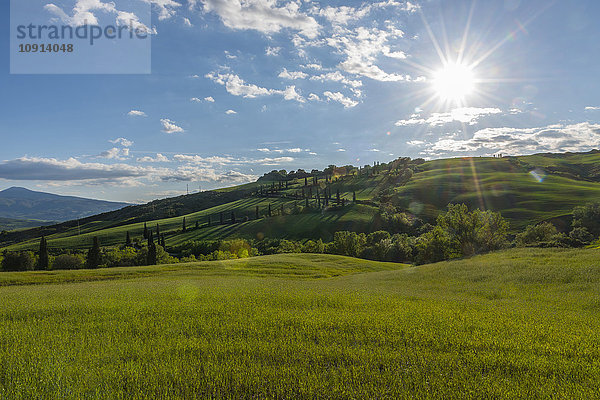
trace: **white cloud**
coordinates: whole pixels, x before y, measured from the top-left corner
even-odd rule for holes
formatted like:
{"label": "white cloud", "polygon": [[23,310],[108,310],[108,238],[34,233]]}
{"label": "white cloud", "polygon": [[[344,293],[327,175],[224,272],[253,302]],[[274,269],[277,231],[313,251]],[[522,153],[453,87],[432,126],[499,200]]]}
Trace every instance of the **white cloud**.
{"label": "white cloud", "polygon": [[228,93],[237,96],[241,96],[247,98],[255,98],[259,96],[267,96],[273,94],[273,90],[265,88],[252,84],[246,84],[245,81],[235,74],[225,73],[223,74],[212,72],[206,75],[206,77],[219,84],[224,85]]}
{"label": "white cloud", "polygon": [[430,117],[426,118],[422,118],[419,114],[413,114],[409,120],[400,120],[395,123],[396,126],[427,125],[434,126],[438,126],[454,122],[466,123],[470,125],[476,124],[481,117],[497,114],[502,114],[502,109],[494,108],[460,107],[444,113],[432,113]]}
{"label": "white cloud", "polygon": [[277,165],[284,163],[290,163],[294,161],[294,157],[277,157],[275,158],[265,158],[251,161],[253,162],[251,163],[261,164],[266,166],[270,166]]}
{"label": "white cloud", "polygon": [[268,56],[277,56],[280,54],[281,48],[282,47],[270,47],[270,46],[266,48],[265,53]]}
{"label": "white cloud", "polygon": [[[77,0],[72,10],[72,15],[68,15],[61,7],[51,3],[45,4],[44,9],[57,17],[64,23],[72,26],[93,25],[99,25],[98,19],[94,13],[100,12],[114,15],[117,26],[131,26],[133,30],[138,30],[143,31],[149,34],[156,32],[140,22],[139,18],[133,13],[117,9],[114,2],[103,2],[100,0]],[[162,10],[170,10],[174,6],[180,5],[170,0],[152,0],[152,3],[159,7],[162,16]],[[142,0],[149,3],[149,0]]]}
{"label": "white cloud", "polygon": [[373,148],[368,151],[372,152],[380,152],[380,150],[375,148]]}
{"label": "white cloud", "polygon": [[180,162],[184,162],[199,165],[209,166],[218,165],[224,165],[238,163],[235,159],[231,157],[215,156],[206,157],[202,157],[198,155],[191,155],[175,154],[173,159]]}
{"label": "white cloud", "polygon": [[137,158],[136,162],[149,163],[169,162],[169,158],[159,153],[157,153],[155,158],[148,156]]}
{"label": "white cloud", "polygon": [[237,112],[233,110],[230,109],[226,111],[225,114],[230,115],[238,114],[237,113]]}
{"label": "white cloud", "polygon": [[184,25],[188,27],[192,27],[193,26],[191,22],[188,18],[183,18]]}
{"label": "white cloud", "polygon": [[350,86],[354,88],[363,86],[363,82],[359,80],[354,80],[346,78],[340,71],[334,71],[336,72],[331,72],[319,75],[313,76],[309,79],[315,81],[330,81],[339,82],[345,85]]}
{"label": "white cloud", "polygon": [[138,110],[132,110],[128,112],[129,117],[130,116],[134,116],[147,117],[147,114],[145,112]]}
{"label": "white cloud", "polygon": [[319,96],[318,95],[314,93],[310,93],[308,97],[308,100],[313,101],[319,101],[321,100]]}
{"label": "white cloud", "polygon": [[194,97],[189,100],[192,102],[201,102],[202,100],[200,98]]}
{"label": "white cloud", "polygon": [[590,106],[585,107],[585,110],[588,111],[596,111],[600,110],[600,107]]}
{"label": "white cloud", "polygon": [[118,144],[124,147],[131,147],[134,143],[134,142],[125,138],[120,137],[113,140],[109,140],[109,142],[114,144]]}
{"label": "white cloud", "polygon": [[300,79],[304,79],[309,76],[308,75],[308,74],[301,71],[294,71],[290,72],[285,67],[282,72],[278,75],[281,78],[293,80]]}
{"label": "white cloud", "polygon": [[301,65],[299,66],[302,68],[307,69],[322,70],[322,66],[320,64],[312,63],[311,64]]}
{"label": "white cloud", "polygon": [[340,148],[336,150],[338,151],[336,152],[346,152],[346,150],[342,148]]}
{"label": "white cloud", "polygon": [[214,103],[215,101],[213,97],[209,96],[207,97],[205,97],[204,100],[208,102]]}
{"label": "white cloud", "polygon": [[335,101],[340,103],[346,108],[350,108],[354,107],[358,105],[358,101],[353,100],[343,95],[342,93],[338,92],[332,93],[334,92],[326,91],[323,95],[328,98],[327,99],[331,101]]}
{"label": "white cloud", "polygon": [[100,153],[97,157],[98,158],[115,159],[122,160],[126,159],[129,155],[129,148],[122,148],[120,149],[115,147],[108,150]]}
{"label": "white cloud", "polygon": [[586,122],[570,125],[559,124],[542,127],[521,129],[504,127],[498,128],[486,128],[475,132],[472,138],[467,139],[445,138],[432,143],[424,144],[427,148],[424,152],[425,154],[438,155],[452,153],[473,153],[482,151],[492,154],[500,152],[507,155],[528,154],[542,152],[579,152],[598,148],[600,143],[600,124],[592,124]]}
{"label": "white cloud", "polygon": [[286,87],[286,88],[282,93],[285,100],[294,100],[304,104],[305,100],[296,90],[296,87],[292,85],[293,86]]}
{"label": "white cloud", "polygon": [[148,174],[150,171],[140,167],[136,167],[124,164],[83,163],[74,158],[70,158],[66,160],[60,160],[53,158],[22,157],[17,159],[6,161],[0,163],[0,178],[12,180],[69,181],[74,180],[88,180],[107,179],[111,180],[132,177],[139,177]]}
{"label": "white cloud", "polygon": [[178,133],[184,132],[184,129],[178,126],[172,121],[168,119],[161,119],[160,121],[163,127],[162,131],[169,134]]}
{"label": "white cloud", "polygon": [[376,64],[378,57],[383,56],[390,58],[403,59],[407,57],[402,51],[396,50],[392,50],[388,43],[390,39],[395,40],[402,37],[404,33],[398,29],[381,30],[376,28],[368,28],[361,26],[352,31],[345,30],[341,33],[336,33],[331,37],[326,40],[327,44],[345,55],[346,59],[340,63],[338,67],[345,72],[370,78],[375,80],[388,82],[411,81],[417,80],[408,75],[396,74],[391,74],[384,71]]}
{"label": "white cloud", "polygon": [[296,91],[295,86],[290,86],[283,90],[274,89],[270,89],[258,86],[254,84],[248,84],[237,75],[229,73],[220,73],[212,72],[206,75],[207,78],[213,80],[214,82],[225,86],[226,91],[231,94],[237,96],[241,96],[245,98],[255,98],[260,96],[281,95],[286,100],[294,100],[300,102],[305,102],[305,99]]}
{"label": "white cloud", "polygon": [[317,36],[319,31],[320,26],[313,17],[308,16],[300,11],[300,5],[294,1],[287,2],[279,6],[279,2],[272,0],[201,0],[204,5],[204,12],[215,12],[221,19],[225,26],[237,30],[256,30],[265,34],[275,33],[281,31],[281,29],[288,28],[299,32],[306,37],[313,38]]}

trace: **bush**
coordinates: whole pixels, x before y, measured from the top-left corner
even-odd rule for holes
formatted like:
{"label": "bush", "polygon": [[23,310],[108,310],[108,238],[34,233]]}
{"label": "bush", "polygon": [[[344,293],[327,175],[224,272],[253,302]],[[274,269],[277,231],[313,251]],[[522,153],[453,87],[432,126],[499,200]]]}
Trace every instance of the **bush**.
{"label": "bush", "polygon": [[593,237],[597,238],[600,234],[600,203],[591,203],[584,206],[576,207],[573,211],[573,228],[585,228]]}
{"label": "bush", "polygon": [[328,246],[329,251],[335,254],[353,257],[359,257],[366,243],[366,237],[364,233],[360,233],[344,231],[339,231],[334,234],[334,240],[331,246]]}
{"label": "bush", "polygon": [[582,245],[586,245],[591,243],[594,239],[594,237],[586,228],[582,227],[578,227],[576,228],[575,228],[570,232],[569,237],[574,241],[581,244]]}
{"label": "bush", "polygon": [[319,254],[324,253],[325,249],[325,245],[321,239],[320,238],[317,242],[310,240],[303,244],[301,249],[302,253],[314,253]]}
{"label": "bush", "polygon": [[52,270],[66,270],[79,269],[83,268],[84,260],[82,256],[75,255],[71,254],[64,254],[57,256],[54,260],[52,264]]}
{"label": "bush", "polygon": [[438,226],[446,232],[450,240],[450,257],[468,256],[479,253],[500,249],[506,245],[506,239],[508,231],[508,223],[501,217],[500,213],[488,211],[482,211],[478,209],[470,212],[465,204],[455,205],[448,205],[448,212],[439,216],[437,220]]}
{"label": "bush", "polygon": [[115,248],[105,252],[104,256],[105,262],[108,267],[114,267],[133,266],[137,265],[136,260],[138,256],[138,253],[136,249],[132,247],[125,247],[121,249]]}
{"label": "bush", "polygon": [[444,229],[439,226],[435,226],[432,230],[422,235],[418,238],[416,243],[417,255],[416,261],[420,264],[443,261],[450,258],[451,254],[451,237]]}
{"label": "bush", "polygon": [[544,222],[537,225],[530,225],[526,227],[525,231],[520,233],[516,235],[515,241],[516,245],[521,247],[528,246],[538,245],[541,243],[547,243],[553,241],[558,232],[555,226],[548,222]]}
{"label": "bush", "polygon": [[6,252],[3,254],[2,265],[2,269],[5,271],[20,271],[33,270],[35,263],[35,258],[32,252],[24,252],[12,253]]}
{"label": "bush", "polygon": [[301,243],[283,239],[285,240],[281,240],[277,249],[277,253],[279,254],[286,253],[301,253],[302,251],[302,247]]}

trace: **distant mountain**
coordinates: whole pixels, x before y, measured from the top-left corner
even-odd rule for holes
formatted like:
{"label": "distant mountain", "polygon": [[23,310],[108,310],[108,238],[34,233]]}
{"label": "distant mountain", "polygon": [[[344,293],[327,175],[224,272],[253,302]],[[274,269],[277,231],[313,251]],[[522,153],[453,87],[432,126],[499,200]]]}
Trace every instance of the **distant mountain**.
{"label": "distant mountain", "polygon": [[0,192],[0,218],[14,219],[19,220],[38,220],[41,224],[45,221],[64,221],[82,218],[93,215],[116,210],[130,205],[131,204],[98,200],[69,196],[63,196],[47,193],[34,191],[19,187],[12,187]]}

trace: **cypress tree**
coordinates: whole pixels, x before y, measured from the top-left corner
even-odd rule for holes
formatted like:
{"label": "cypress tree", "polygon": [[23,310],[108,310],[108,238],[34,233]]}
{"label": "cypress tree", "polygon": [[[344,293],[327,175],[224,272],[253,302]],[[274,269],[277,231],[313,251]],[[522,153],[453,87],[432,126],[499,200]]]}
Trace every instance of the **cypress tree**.
{"label": "cypress tree", "polygon": [[268,216],[271,217],[272,215],[271,209],[271,205],[269,202],[268,207]]}
{"label": "cypress tree", "polygon": [[160,228],[158,222],[156,225],[156,233],[157,239],[160,239]]}
{"label": "cypress tree", "polygon": [[144,222],[144,228],[143,235],[144,239],[148,239],[148,231],[146,222]]}
{"label": "cypress tree", "polygon": [[255,215],[256,219],[259,219],[259,206],[256,206],[255,211]]}
{"label": "cypress tree", "polygon": [[308,208],[309,208],[309,201],[307,197],[305,200],[305,207]]}
{"label": "cypress tree", "polygon": [[340,203],[340,193],[338,188],[336,191],[336,202],[338,206]]}
{"label": "cypress tree", "polygon": [[149,231],[148,242],[148,243],[147,265],[156,265],[157,263],[157,249],[153,239],[153,233]]}
{"label": "cypress tree", "polygon": [[305,186],[309,185],[308,184],[307,177],[305,177]]}
{"label": "cypress tree", "polygon": [[235,211],[232,211],[231,214],[231,223],[234,224],[236,223],[236,220]]}
{"label": "cypress tree", "polygon": [[220,212],[220,224],[223,224],[224,223],[223,212]]}
{"label": "cypress tree", "polygon": [[40,241],[40,246],[38,264],[38,269],[41,270],[45,270],[49,269],[49,258],[48,251],[47,242],[44,236],[43,235]]}
{"label": "cypress tree", "polygon": [[283,217],[284,213],[284,206],[285,205],[281,204],[280,211],[280,212]]}
{"label": "cypress tree", "polygon": [[132,243],[129,231],[127,231],[126,234],[126,241],[125,246],[127,247],[131,247],[132,245]]}
{"label": "cypress tree", "polygon": [[353,202],[356,202],[356,194],[354,190],[353,193]]}
{"label": "cypress tree", "polygon": [[196,221],[195,224],[195,229],[198,229],[199,227],[199,221]]}
{"label": "cypress tree", "polygon": [[165,237],[163,233],[161,236],[161,246],[164,248],[166,248]]}
{"label": "cypress tree", "polygon": [[182,226],[182,231],[185,232],[186,232],[186,219],[187,218],[183,217]]}
{"label": "cypress tree", "polygon": [[88,252],[86,262],[86,266],[89,268],[97,268],[101,263],[101,255],[98,237],[94,237],[93,239],[93,243],[92,247]]}

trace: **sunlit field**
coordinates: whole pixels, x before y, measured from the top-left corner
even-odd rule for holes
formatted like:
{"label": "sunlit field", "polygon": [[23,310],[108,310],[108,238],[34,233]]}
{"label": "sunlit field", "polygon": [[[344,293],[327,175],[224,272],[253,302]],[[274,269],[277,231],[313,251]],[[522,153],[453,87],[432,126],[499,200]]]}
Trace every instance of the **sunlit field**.
{"label": "sunlit field", "polygon": [[437,398],[595,398],[600,397],[600,296],[600,250],[561,250],[527,249],[506,251],[468,259],[416,267],[321,255],[278,255],[242,260],[103,270],[7,273],[0,275],[0,397],[8,399],[57,398]]}

